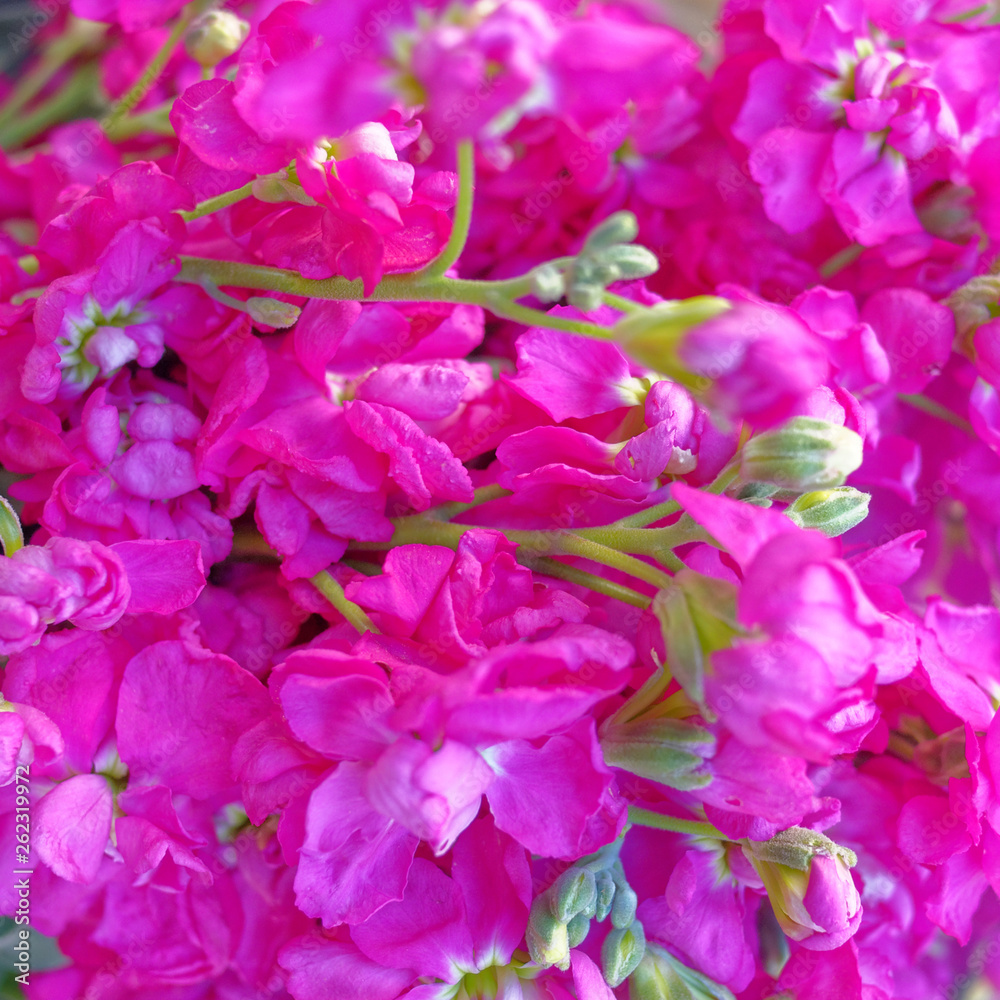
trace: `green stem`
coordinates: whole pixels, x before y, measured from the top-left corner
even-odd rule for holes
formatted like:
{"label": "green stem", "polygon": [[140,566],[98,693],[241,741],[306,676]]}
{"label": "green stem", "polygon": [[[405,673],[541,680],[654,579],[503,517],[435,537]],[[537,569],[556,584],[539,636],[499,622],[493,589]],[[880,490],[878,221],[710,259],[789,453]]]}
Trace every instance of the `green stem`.
{"label": "green stem", "polygon": [[140,135],[152,133],[163,136],[171,136],[175,134],[169,119],[169,114],[173,101],[167,101],[155,108],[138,114],[127,115],[116,124],[113,137],[117,141],[122,141]]}
{"label": "green stem", "polygon": [[831,277],[851,264],[863,253],[866,248],[858,244],[852,244],[832,256],[819,267],[819,274],[824,278]]}
{"label": "green stem", "polygon": [[668,831],[721,840],[725,841],[730,839],[711,824],[706,822],[697,822],[680,819],[635,806],[629,805],[628,810],[628,818],[630,823]]}
{"label": "green stem", "polygon": [[[576,534],[563,531],[541,531],[509,530],[500,528],[508,540],[526,550],[519,553],[518,558],[536,558],[549,555],[574,555],[618,570],[661,589],[671,584],[671,578],[661,570],[638,559]],[[463,534],[478,527],[433,520],[417,515],[393,520],[395,531],[391,542],[383,543],[358,542],[352,544],[355,549],[381,551],[403,544],[431,544],[456,549]]]}
{"label": "green stem", "polygon": [[20,521],[15,511],[7,499],[0,494],[0,542],[4,555],[9,557],[24,546],[24,539]]}
{"label": "green stem", "polygon": [[343,278],[309,279],[294,271],[260,265],[181,255],[182,269],[176,280],[202,285],[206,278],[221,287],[235,287],[274,291],[326,300],[370,302],[437,302],[477,304],[499,316],[529,325],[570,332],[597,339],[610,339],[613,332],[596,324],[556,316],[517,304],[507,297],[513,287],[521,287],[523,279],[501,282],[423,276],[420,272],[387,276],[365,297],[361,281]]}
{"label": "green stem", "polygon": [[105,30],[104,26],[86,25],[76,22],[71,30],[53,40],[34,67],[20,79],[0,110],[0,128],[16,120],[17,116],[59,71],[67,63],[82,51],[91,46],[102,36]]}
{"label": "green stem", "polygon": [[443,276],[459,259],[467,240],[472,217],[474,186],[474,168],[475,154],[474,145],[471,139],[461,139],[457,145],[459,189],[451,232],[445,247],[439,255],[419,273],[429,277]]}
{"label": "green stem", "polygon": [[102,122],[106,135],[113,141],[119,137],[117,130],[119,125],[132,110],[149,92],[159,78],[187,29],[205,4],[200,2],[195,2],[187,5],[175,23],[167,39],[146,66],[139,78],[122,98],[117,103]]}
{"label": "green stem", "polygon": [[54,125],[69,119],[82,107],[86,106],[91,99],[98,82],[98,67],[94,64],[86,64],[76,70],[66,84],[49,98],[25,115],[10,122],[0,130],[0,146],[9,149],[23,144]]}
{"label": "green stem", "polygon": [[609,340],[614,338],[613,330],[588,322],[553,316],[549,313],[512,302],[499,300],[491,296],[478,303],[498,316],[519,322],[526,326],[533,326],[569,332],[596,339]]}
{"label": "green stem", "polygon": [[935,417],[961,430],[972,437],[977,437],[974,429],[970,423],[940,404],[921,394],[898,394],[897,398],[904,403],[927,414]]}
{"label": "green stem", "polygon": [[361,634],[368,632],[375,634],[380,634],[378,629],[364,611],[357,605],[346,598],[343,588],[327,571],[322,571],[310,579],[313,584],[355,629]]}
{"label": "green stem", "polygon": [[446,521],[451,520],[472,509],[496,499],[511,495],[511,491],[501,487],[497,484],[489,484],[474,490],[474,500],[470,503],[448,503],[440,505],[426,512],[429,516]]}
{"label": "green stem", "polygon": [[599,576],[549,557],[542,557],[535,559],[525,558],[523,564],[539,575],[548,576],[581,586],[592,591],[644,610],[649,608],[652,602],[650,598],[632,589]]}
{"label": "green stem", "polygon": [[[618,521],[607,527],[628,528],[638,528],[645,527],[678,512],[682,509],[680,504],[673,500],[668,500]],[[738,456],[724,467],[710,485],[704,488],[704,492],[715,494],[721,494],[729,487],[739,474],[740,463]]]}
{"label": "green stem", "polygon": [[630,313],[640,312],[647,308],[638,303],[621,296],[605,291],[603,298],[604,303],[621,312]]}
{"label": "green stem", "polygon": [[706,531],[686,514],[675,523],[661,528],[643,528],[621,527],[617,525],[577,530],[579,535],[619,551],[658,558],[665,552],[693,541],[711,541]]}
{"label": "green stem", "polygon": [[199,203],[191,210],[179,211],[180,216],[188,222],[216,212],[251,196],[253,192],[254,180],[241,187],[208,199]]}

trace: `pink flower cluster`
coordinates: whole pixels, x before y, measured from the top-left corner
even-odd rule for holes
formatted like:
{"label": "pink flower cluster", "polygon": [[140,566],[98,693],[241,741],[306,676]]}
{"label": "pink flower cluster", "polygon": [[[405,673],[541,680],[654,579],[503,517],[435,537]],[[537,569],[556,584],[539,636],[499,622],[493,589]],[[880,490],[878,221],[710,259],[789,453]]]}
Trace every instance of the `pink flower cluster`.
{"label": "pink flower cluster", "polygon": [[[983,998],[1000,992],[1000,111],[993,8],[959,0],[731,0],[693,41],[642,0],[251,0],[226,3],[77,0],[47,15],[18,81],[0,85],[0,487],[0,790],[0,910],[19,927],[16,981],[30,1000],[908,1000]],[[35,960],[52,938],[60,960]]]}

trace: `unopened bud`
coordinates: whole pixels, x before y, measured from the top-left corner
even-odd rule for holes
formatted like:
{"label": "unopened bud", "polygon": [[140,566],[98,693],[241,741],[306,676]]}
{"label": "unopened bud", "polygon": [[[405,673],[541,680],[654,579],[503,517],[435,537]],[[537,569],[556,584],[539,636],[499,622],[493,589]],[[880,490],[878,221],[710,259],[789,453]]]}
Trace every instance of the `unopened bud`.
{"label": "unopened bud", "polygon": [[646,944],[643,926],[639,921],[634,921],[628,928],[613,928],[604,940],[601,951],[602,969],[605,980],[613,988],[619,986],[635,969],[642,960]]}
{"label": "unopened bud", "polygon": [[27,274],[32,276],[38,273],[40,266],[40,262],[37,256],[33,254],[27,254],[17,259],[17,265]]}
{"label": "unopened bud", "polygon": [[633,280],[647,277],[656,273],[659,268],[659,259],[649,250],[642,246],[628,244],[614,246],[601,251],[594,256],[600,266],[607,269],[608,283],[619,280]]}
{"label": "unopened bud", "polygon": [[605,869],[597,873],[596,878],[597,895],[596,895],[595,918],[599,923],[607,918],[611,910],[616,892],[616,886],[610,870]]}
{"label": "unopened bud", "polygon": [[571,919],[567,926],[567,934],[568,944],[570,948],[575,948],[585,940],[589,932],[590,926],[590,918],[581,912]]}
{"label": "unopened bud", "polygon": [[868,513],[870,495],[847,486],[827,490],[813,491],[801,495],[785,510],[785,514],[800,527],[819,530],[830,537],[837,537],[863,521]]}
{"label": "unopened bud", "polygon": [[533,269],[529,274],[532,294],[541,301],[546,303],[558,301],[566,294],[566,286],[564,277],[559,269],[549,264],[545,264]]}
{"label": "unopened bud", "polygon": [[736,1000],[730,990],[698,972],[685,966],[664,949],[652,944],[647,946],[646,952],[641,962],[633,972],[629,984],[629,1000]]}
{"label": "unopened bud", "polygon": [[[743,852],[762,880],[778,922],[786,935],[811,949],[826,950],[838,947],[854,933],[861,919],[861,900],[848,870],[857,863],[856,855],[816,831],[793,827],[764,842],[742,841]],[[822,914],[822,923],[817,923],[812,916],[813,912]]]}
{"label": "unopened bud", "polygon": [[567,290],[567,299],[570,304],[584,313],[591,313],[600,307],[603,301],[604,287],[601,282],[581,284],[574,284]]}
{"label": "unopened bud", "polygon": [[601,747],[606,763],[634,774],[679,790],[688,790],[704,787],[711,782],[711,774],[703,768],[705,759],[714,755],[715,737],[703,728],[685,721],[669,718],[632,721],[609,726],[601,735]]}
{"label": "unopened bud", "polygon": [[211,10],[202,15],[194,21],[186,33],[184,42],[187,54],[205,68],[212,68],[237,51],[246,39],[251,25],[229,10]]}
{"label": "unopened bud", "polygon": [[257,200],[267,203],[274,203],[293,202],[304,205],[313,206],[317,204],[303,189],[296,181],[291,179],[287,170],[284,169],[276,173],[257,177],[252,184],[252,194]]}
{"label": "unopened bud", "polygon": [[596,881],[593,873],[582,868],[574,867],[562,873],[549,890],[553,915],[562,923],[567,923],[575,916],[589,909],[594,903],[596,896]]}
{"label": "unopened bud", "polygon": [[861,436],[848,428],[815,417],[797,416],[778,428],[756,435],[745,444],[741,452],[741,478],[746,481],[757,481],[775,484],[782,489],[798,493],[841,486],[846,477],[861,465],[863,454],[863,442]]}
{"label": "unopened bud", "polygon": [[549,899],[545,893],[533,899],[525,938],[532,961],[544,968],[555,966],[564,971],[568,969],[571,961],[569,952],[570,948],[567,928],[566,924],[559,921],[551,912]]}
{"label": "unopened bud", "polygon": [[687,299],[658,303],[652,307],[629,313],[615,324],[614,335],[623,350],[637,362],[669,376],[682,384],[693,384],[694,378],[681,361],[679,355],[679,348],[684,335],[692,328],[715,317],[731,308],[731,303],[722,298],[713,296],[698,296]]}
{"label": "unopened bud", "polygon": [[674,578],[670,586],[658,592],[653,601],[652,610],[660,622],[667,656],[674,677],[692,700],[703,707],[705,665],[711,653],[730,646],[734,637],[742,631],[736,619],[736,586],[730,582],[702,575],[689,570],[681,570]]}
{"label": "unopened bud", "polygon": [[584,245],[584,253],[591,254],[615,245],[631,243],[638,236],[638,225],[636,217],[632,212],[622,210],[614,213],[598,224],[589,234]]}
{"label": "unopened bud", "polygon": [[610,915],[612,926],[618,929],[627,929],[635,919],[638,902],[637,893],[622,879],[617,885],[617,889]]}
{"label": "unopened bud", "polygon": [[263,297],[250,297],[245,304],[245,310],[254,322],[278,329],[290,327],[296,322],[301,312],[300,308],[292,304],[280,300]]}

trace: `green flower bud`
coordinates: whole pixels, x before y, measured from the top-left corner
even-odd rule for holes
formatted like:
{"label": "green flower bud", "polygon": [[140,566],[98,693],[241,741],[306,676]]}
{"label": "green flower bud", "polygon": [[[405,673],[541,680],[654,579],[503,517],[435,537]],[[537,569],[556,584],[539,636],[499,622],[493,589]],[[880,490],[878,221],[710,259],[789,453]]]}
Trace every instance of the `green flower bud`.
{"label": "green flower bud", "polygon": [[552,914],[550,900],[545,893],[533,899],[525,936],[531,959],[543,968],[555,966],[564,971],[570,967],[569,941],[567,925],[561,922]]}
{"label": "green flower bud", "polygon": [[785,510],[785,514],[800,527],[820,530],[829,537],[839,536],[863,521],[867,515],[871,496],[846,485],[828,490],[813,491],[801,495]]}
{"label": "green flower bud", "polygon": [[566,292],[565,279],[560,270],[550,264],[545,264],[533,269],[529,274],[532,294],[542,302],[555,302],[562,298]]}
{"label": "green flower bud", "polygon": [[619,986],[634,970],[642,959],[646,945],[644,930],[640,921],[634,921],[628,928],[613,928],[604,940],[601,951],[602,969],[605,980],[613,988]]}
{"label": "green flower bud", "polygon": [[583,249],[585,254],[592,254],[597,251],[619,244],[628,244],[635,240],[638,234],[638,225],[635,215],[628,211],[617,211],[602,221],[591,231],[586,240]]}
{"label": "green flower bud", "polygon": [[642,960],[632,974],[629,983],[629,1000],[735,1000],[734,996],[728,989],[705,976],[685,966],[659,946],[649,944]]}
{"label": "green flower bud", "polygon": [[632,280],[647,277],[656,273],[659,268],[659,260],[651,251],[644,247],[631,244],[613,246],[600,251],[595,257],[600,266],[608,268],[609,278],[608,283],[618,280]]}
{"label": "green flower bud", "polygon": [[740,477],[745,481],[768,482],[795,493],[841,486],[846,477],[862,464],[863,441],[857,433],[845,427],[812,417],[797,416],[781,427],[754,436],[742,448]]}
{"label": "green flower bud", "polygon": [[568,922],[567,929],[567,933],[568,943],[570,948],[575,948],[585,940],[589,932],[590,926],[590,918],[583,913],[579,913]]}
{"label": "green flower bud", "polygon": [[703,769],[705,758],[714,755],[715,737],[705,729],[691,723],[671,718],[644,719],[610,725],[601,733],[601,746],[605,760],[608,764],[682,791],[704,787],[711,782],[711,775]]}
{"label": "green flower bud", "polygon": [[765,841],[744,841],[742,847],[744,855],[754,864],[758,862],[775,863],[807,873],[812,861],[818,855],[841,859],[850,867],[855,867],[858,858],[850,849],[842,847],[820,832],[800,827],[792,827]]}
{"label": "green flower bud", "polygon": [[619,929],[627,929],[635,919],[638,902],[637,894],[625,880],[623,873],[621,878],[616,880],[617,889],[610,914],[613,927]]}
{"label": "green flower bud", "polygon": [[596,873],[596,883],[597,893],[596,898],[595,919],[600,922],[607,918],[611,910],[616,892],[616,885],[610,870],[605,869]]}
{"label": "green flower bud", "polygon": [[250,297],[245,304],[245,309],[254,322],[278,329],[286,328],[292,326],[297,320],[301,311],[299,307],[280,300],[263,297]]}
{"label": "green flower bud", "polygon": [[286,169],[273,174],[257,177],[252,184],[252,194],[257,200],[267,203],[273,203],[294,202],[300,204],[312,206],[317,204],[303,189],[299,183],[291,178]]}
{"label": "green flower bud", "polygon": [[614,328],[615,338],[626,353],[639,363],[670,376],[674,380],[690,386],[695,385],[695,379],[680,360],[679,347],[684,335],[692,328],[730,309],[731,303],[717,296],[697,296],[689,299],[663,302],[643,310],[629,313],[617,322]]}
{"label": "green flower bud", "polygon": [[689,570],[683,570],[674,577],[672,585],[658,592],[653,601],[652,609],[660,622],[666,647],[667,661],[674,676],[690,698],[704,709],[704,676],[706,664],[711,653],[730,646],[734,636],[743,632],[736,619],[736,587],[731,583],[702,575]]}
{"label": "green flower bud", "polygon": [[[848,869],[857,863],[856,855],[815,830],[793,827],[764,842],[742,841],[742,851],[758,873],[768,894],[775,916],[784,933],[794,941],[823,937],[829,948],[837,947],[853,934],[861,918],[861,901]],[[810,913],[810,907],[820,907],[824,915],[822,925],[816,923]]]}
{"label": "green flower bud", "polygon": [[594,873],[579,867],[572,867],[562,873],[548,891],[551,901],[551,910],[556,919],[562,923],[567,923],[575,916],[587,910],[593,905],[596,898],[596,882]]}
{"label": "green flower bud", "polygon": [[188,29],[184,41],[187,54],[205,68],[212,68],[237,51],[246,39],[251,25],[229,10],[210,10],[195,20]]}
{"label": "green flower bud", "polygon": [[569,303],[584,313],[591,313],[600,307],[603,301],[604,285],[598,281],[592,284],[572,284],[567,292],[567,299]]}

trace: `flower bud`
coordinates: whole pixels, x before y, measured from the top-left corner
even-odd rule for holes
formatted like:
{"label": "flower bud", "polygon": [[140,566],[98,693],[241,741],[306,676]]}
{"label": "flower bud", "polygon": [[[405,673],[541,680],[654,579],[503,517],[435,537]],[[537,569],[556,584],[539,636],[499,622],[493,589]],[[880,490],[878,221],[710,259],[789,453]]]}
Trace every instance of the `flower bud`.
{"label": "flower bud", "polygon": [[607,918],[612,908],[616,890],[616,885],[610,870],[605,869],[596,873],[596,886],[597,890],[595,912],[595,918],[599,923]]}
{"label": "flower bud", "polygon": [[731,303],[722,298],[713,296],[697,296],[687,299],[659,303],[649,308],[627,314],[614,327],[615,338],[626,353],[636,361],[652,369],[668,375],[676,381],[689,386],[695,385],[695,378],[679,358],[679,348],[685,334],[694,327],[715,317],[731,308]]}
{"label": "flower bud", "polygon": [[629,984],[629,1000],[736,1000],[728,989],[705,976],[685,966],[665,950],[655,945],[648,945],[644,957],[632,974]]}
{"label": "flower bud", "polygon": [[205,68],[212,68],[237,51],[248,36],[250,25],[231,11],[225,10],[211,10],[202,15],[194,21],[186,33],[184,42],[187,54]]}
{"label": "flower bud", "polygon": [[594,904],[596,897],[596,882],[594,873],[579,867],[572,867],[561,874],[548,891],[550,896],[552,913],[561,923],[567,923],[575,916],[586,911]]}
{"label": "flower bud", "polygon": [[619,986],[637,967],[643,956],[646,944],[643,926],[639,921],[634,921],[628,928],[613,928],[604,940],[601,951],[602,969],[605,980],[613,988]]}
{"label": "flower bud", "polygon": [[292,326],[297,320],[301,311],[299,307],[280,300],[263,297],[250,297],[245,304],[245,310],[254,322],[278,329],[282,329]]}
{"label": "flower bud", "polygon": [[840,486],[848,475],[862,465],[863,441],[857,433],[845,427],[814,417],[796,416],[779,428],[756,435],[744,445],[741,454],[741,478],[745,481],[767,482],[797,493]]}
{"label": "flower bud", "polygon": [[276,203],[291,202],[311,206],[317,205],[316,201],[307,195],[299,183],[290,177],[287,168],[275,173],[257,177],[252,183],[252,194],[257,200],[267,203]]}
{"label": "flower bud", "polygon": [[525,938],[532,961],[544,968],[555,966],[564,971],[569,968],[571,959],[569,952],[570,946],[567,925],[561,922],[552,914],[550,900],[545,893],[533,899]]}
{"label": "flower bud", "polygon": [[609,268],[607,283],[619,280],[632,280],[647,277],[656,273],[659,268],[659,259],[647,248],[637,245],[628,244],[614,246],[601,251],[594,257],[601,267]]}
{"label": "flower bud", "polygon": [[590,919],[585,913],[579,913],[568,922],[567,927],[567,934],[568,944],[570,948],[575,948],[585,940],[589,932],[590,926]]}
{"label": "flower bud", "polygon": [[531,283],[531,293],[541,301],[546,303],[558,301],[565,295],[566,291],[565,279],[560,270],[550,264],[545,264],[533,269],[529,275]]}
{"label": "flower bud", "polygon": [[820,530],[829,537],[839,536],[863,521],[867,515],[871,496],[846,485],[834,489],[809,492],[801,495],[785,510],[785,514],[798,525],[803,528]]}
{"label": "flower bud", "polygon": [[622,210],[614,213],[599,223],[589,234],[584,245],[584,253],[591,254],[618,244],[628,244],[635,240],[638,234],[638,225],[635,215],[631,212]]}
{"label": "flower bud", "polygon": [[671,718],[659,718],[633,721],[610,725],[601,735],[601,747],[606,763],[675,789],[684,790],[704,787],[711,782],[711,775],[703,769],[705,758],[714,755],[715,737],[705,729],[691,723]]}
{"label": "flower bud", "polygon": [[612,874],[616,888],[614,899],[610,914],[613,927],[620,929],[628,928],[635,919],[638,902],[638,897],[627,881],[619,861],[612,870]]}
{"label": "flower bud", "polygon": [[793,827],[764,842],[743,841],[743,852],[763,881],[779,924],[786,935],[813,950],[829,950],[839,947],[852,936],[860,923],[862,911],[860,897],[848,870],[858,862],[853,852],[841,847],[821,833],[811,830]]}
{"label": "flower bud", "polygon": [[660,622],[668,660],[674,677],[693,701],[703,707],[705,665],[711,653],[730,646],[734,636],[743,632],[736,619],[736,587],[729,582],[701,575],[689,570],[682,570],[674,578],[671,586],[659,591],[653,601],[652,610]]}

